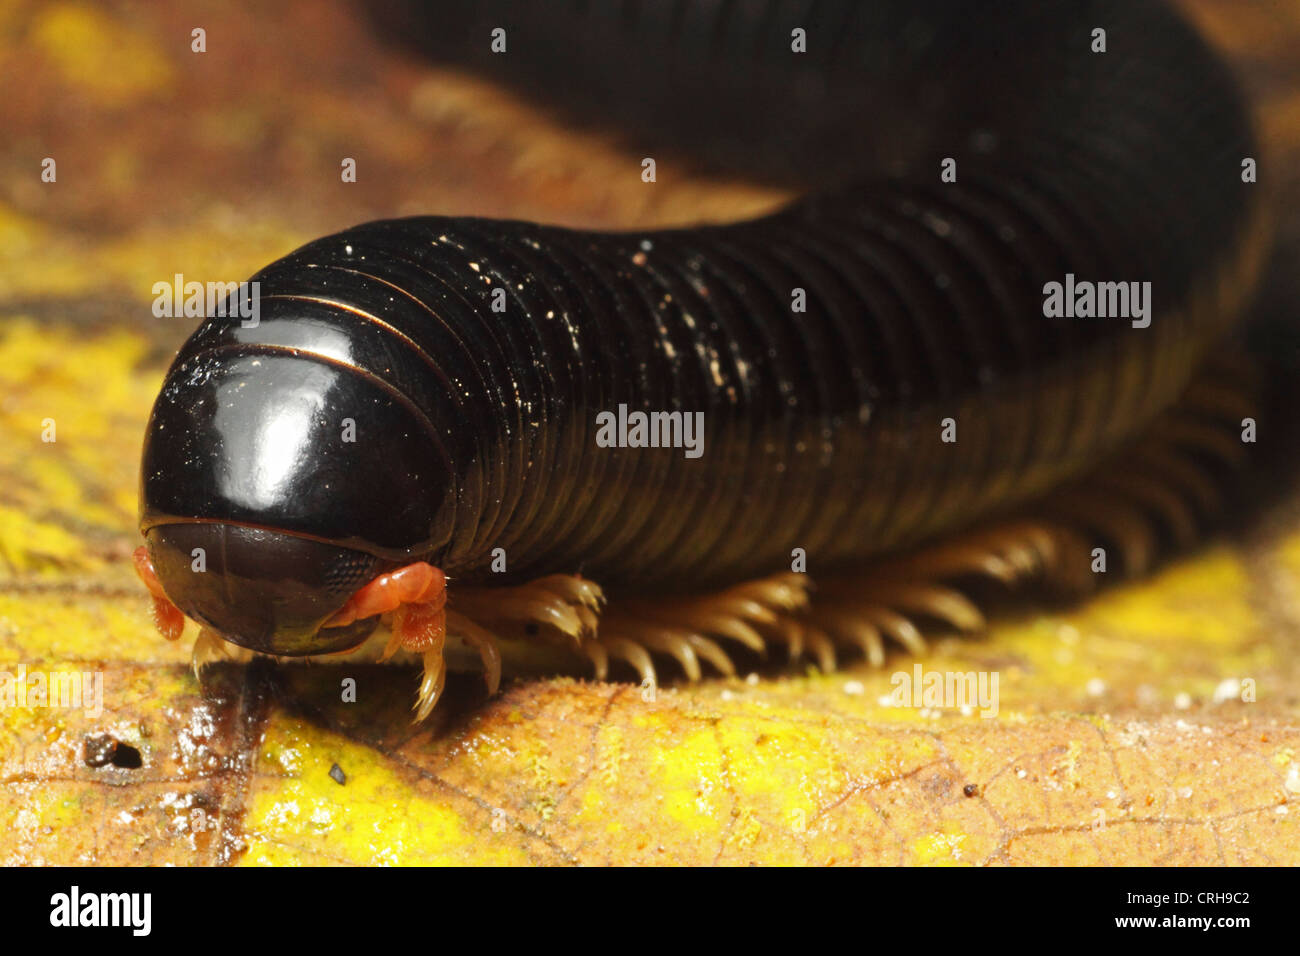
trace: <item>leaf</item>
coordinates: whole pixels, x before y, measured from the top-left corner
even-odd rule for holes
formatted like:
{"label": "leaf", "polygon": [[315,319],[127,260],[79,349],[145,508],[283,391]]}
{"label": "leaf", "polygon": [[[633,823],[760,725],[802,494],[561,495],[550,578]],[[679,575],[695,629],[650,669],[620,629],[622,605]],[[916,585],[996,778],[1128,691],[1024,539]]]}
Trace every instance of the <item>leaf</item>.
{"label": "leaf", "polygon": [[[0,707],[0,863],[22,863],[1105,863],[1300,863],[1300,721],[1294,689],[1300,677],[1300,499],[1293,493],[1257,521],[1182,557],[1149,580],[1109,589],[1084,607],[1000,618],[985,639],[938,641],[926,658],[892,657],[880,673],[851,661],[837,674],[773,672],[658,691],[564,677],[516,682],[488,701],[477,675],[453,675],[446,698],[428,725],[409,724],[414,670],[355,663],[212,668],[201,686],[189,669],[188,639],[169,645],[152,630],[145,594],[130,570],[140,435],[167,358],[193,321],[152,318],[150,284],[181,272],[192,278],[238,279],[315,234],[378,215],[440,209],[599,224],[738,214],[775,202],[775,194],[703,181],[655,195],[618,182],[623,157],[599,139],[559,129],[503,94],[382,51],[336,4],[319,17],[310,50],[286,41],[276,46],[284,81],[273,99],[229,51],[211,50],[200,68],[172,39],[190,30],[162,8],[109,14],[70,2],[46,9],[19,3],[0,16],[0,44],[30,81],[0,105],[4,128],[31,131],[46,116],[50,148],[63,157],[93,155],[107,141],[114,155],[92,169],[61,159],[58,191],[0,206],[0,521],[0,673],[102,676],[103,708]],[[1293,157],[1300,146],[1294,60],[1276,33],[1300,34],[1300,15],[1279,19],[1213,0],[1192,5],[1245,67],[1264,110],[1269,147]],[[997,673],[998,714],[890,706],[893,674],[932,671]],[[128,36],[141,61],[72,120],[32,104],[76,99],[88,82],[57,44],[70,31],[88,45]],[[370,144],[354,189],[312,157],[350,154],[358,141]],[[258,29],[262,43],[295,34],[293,13],[271,12]],[[343,679],[356,680],[357,703],[342,702]],[[195,215],[173,218],[178,195]]]}

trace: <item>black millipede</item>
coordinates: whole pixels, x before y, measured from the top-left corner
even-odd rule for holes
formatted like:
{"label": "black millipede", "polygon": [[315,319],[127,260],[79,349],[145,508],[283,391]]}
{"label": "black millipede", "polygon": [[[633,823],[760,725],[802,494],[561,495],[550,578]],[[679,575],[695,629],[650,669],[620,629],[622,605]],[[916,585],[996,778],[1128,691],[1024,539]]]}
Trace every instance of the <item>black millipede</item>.
{"label": "black millipede", "polygon": [[[447,636],[481,653],[492,688],[500,672],[497,636],[587,654],[602,677],[610,655],[653,677],[651,654],[672,656],[694,678],[702,662],[729,673],[731,643],[761,651],[774,640],[831,666],[836,647],[856,647],[878,664],[885,639],[919,647],[915,616],[972,628],[981,615],[952,583],[966,576],[1087,578],[1090,545],[1114,543],[1127,571],[1140,571],[1163,539],[1184,540],[1217,499],[1212,465],[1241,451],[1228,426],[1240,405],[1237,378],[1214,359],[1250,293],[1268,235],[1256,184],[1242,171],[1257,155],[1250,120],[1233,79],[1190,26],[1155,0],[1021,0],[998,3],[704,0],[690,3],[442,4],[431,14],[388,3],[378,18],[431,56],[525,91],[576,122],[618,128],[636,146],[802,190],[804,199],[750,222],[610,233],[510,221],[432,216],[371,222],[310,243],[257,272],[258,322],[213,314],[187,340],[167,373],[143,443],[139,570],[154,596],[159,627],[175,638],[186,615],[202,625],[196,656],[229,642],[280,657],[350,651],[391,611],[389,646],[424,654],[419,716],[427,715],[443,685]],[[1053,282],[1072,291],[1068,308],[1048,307]]]}

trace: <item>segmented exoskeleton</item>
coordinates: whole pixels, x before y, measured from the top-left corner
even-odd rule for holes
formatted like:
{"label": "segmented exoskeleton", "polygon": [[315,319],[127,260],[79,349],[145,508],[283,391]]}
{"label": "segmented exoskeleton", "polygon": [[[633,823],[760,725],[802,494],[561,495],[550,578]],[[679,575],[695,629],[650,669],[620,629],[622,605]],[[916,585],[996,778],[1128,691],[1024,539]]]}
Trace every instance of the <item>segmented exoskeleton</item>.
{"label": "segmented exoskeleton", "polygon": [[[640,601],[671,594],[678,616],[631,615],[587,649],[645,664],[645,648],[719,663],[718,636],[753,643],[745,627],[773,624],[737,600],[796,613],[806,604],[802,585],[786,576],[745,584],[786,569],[800,548],[812,572],[838,572],[1020,510],[1118,453],[1173,404],[1241,308],[1263,246],[1257,189],[1241,172],[1256,150],[1239,95],[1224,69],[1187,25],[1159,2],[736,2],[597,4],[478,3],[421,14],[389,9],[407,34],[438,55],[558,103],[577,120],[620,125],[634,143],[693,150],[704,161],[807,189],[808,197],[768,217],[735,224],[611,234],[474,218],[425,217],[368,223],[308,244],[256,274],[261,321],[209,317],[178,353],[153,412],[144,450],[141,512],[155,594],[233,642],[274,654],[316,653],[355,646],[383,611],[399,609],[398,643],[442,658],[442,580],[424,577],[400,596],[347,605],[368,580],[414,565],[429,565],[451,580],[451,630],[487,649],[486,619],[531,620],[591,636],[601,596],[573,573]],[[703,415],[702,455],[671,448],[607,447],[596,440],[598,415],[621,409]],[[1045,314],[1045,287],[1068,277],[1090,282],[1149,283],[1149,321]],[[829,630],[877,648],[861,629],[909,640],[882,598],[833,624],[802,624],[798,640]],[[188,569],[194,548],[208,552],[206,578]],[[712,610],[703,593],[730,594]],[[514,585],[494,600],[485,585]]]}

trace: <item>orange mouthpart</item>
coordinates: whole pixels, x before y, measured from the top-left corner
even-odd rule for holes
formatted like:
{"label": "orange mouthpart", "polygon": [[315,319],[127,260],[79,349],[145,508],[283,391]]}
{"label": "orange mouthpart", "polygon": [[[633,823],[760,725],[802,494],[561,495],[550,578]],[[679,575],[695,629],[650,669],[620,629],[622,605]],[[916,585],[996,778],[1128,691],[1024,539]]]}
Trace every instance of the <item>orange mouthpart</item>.
{"label": "orange mouthpart", "polygon": [[151,594],[153,602],[153,617],[156,628],[169,641],[177,640],[183,631],[185,619],[183,613],[166,595],[157,576],[146,546],[141,545],[133,552],[133,561],[136,572]]}
{"label": "orange mouthpart", "polygon": [[390,612],[396,612],[392,625],[393,639],[383,657],[390,656],[398,647],[418,653],[441,645],[446,636],[446,577],[441,570],[425,562],[417,562],[379,576],[356,591],[339,611],[326,621],[323,627],[345,626],[356,620]]}

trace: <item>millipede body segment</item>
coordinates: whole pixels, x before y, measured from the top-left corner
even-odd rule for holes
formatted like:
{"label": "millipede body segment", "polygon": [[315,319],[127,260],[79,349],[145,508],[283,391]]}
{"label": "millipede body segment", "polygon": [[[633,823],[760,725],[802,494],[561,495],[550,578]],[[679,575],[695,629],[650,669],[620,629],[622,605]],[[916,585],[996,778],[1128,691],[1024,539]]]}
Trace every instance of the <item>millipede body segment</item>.
{"label": "millipede body segment", "polygon": [[[391,4],[381,15],[434,55],[533,93],[578,121],[617,127],[652,157],[660,147],[806,191],[806,197],[763,219],[617,234],[475,218],[422,217],[368,223],[308,244],[257,273],[259,321],[210,316],[180,349],[152,413],[143,454],[141,513],[155,595],[234,643],[280,655],[351,648],[374,626],[374,615],[329,625],[364,584],[414,563],[435,566],[450,580],[451,630],[472,634],[494,605],[484,586],[502,584],[502,618],[535,618],[541,593],[559,595],[586,632],[602,600],[559,576],[581,575],[639,600],[727,592],[786,569],[800,548],[812,573],[831,573],[921,546],[1039,500],[1115,455],[1172,406],[1242,309],[1264,242],[1255,185],[1241,175],[1256,146],[1236,86],[1190,27],[1159,2],[736,2],[447,5],[428,17]],[[1050,284],[1133,289],[1126,315],[1104,317],[1045,305]],[[598,422],[617,420],[624,440],[629,412],[644,412],[668,445],[698,421],[698,452],[597,441]],[[433,592],[384,580],[363,608],[407,614]],[[686,610],[695,651],[708,657],[723,626],[698,602]],[[404,647],[440,650],[445,620],[404,625]],[[632,661],[626,642],[672,651],[682,644],[621,633],[610,644]],[[762,594],[795,610],[803,600],[787,581]]]}

